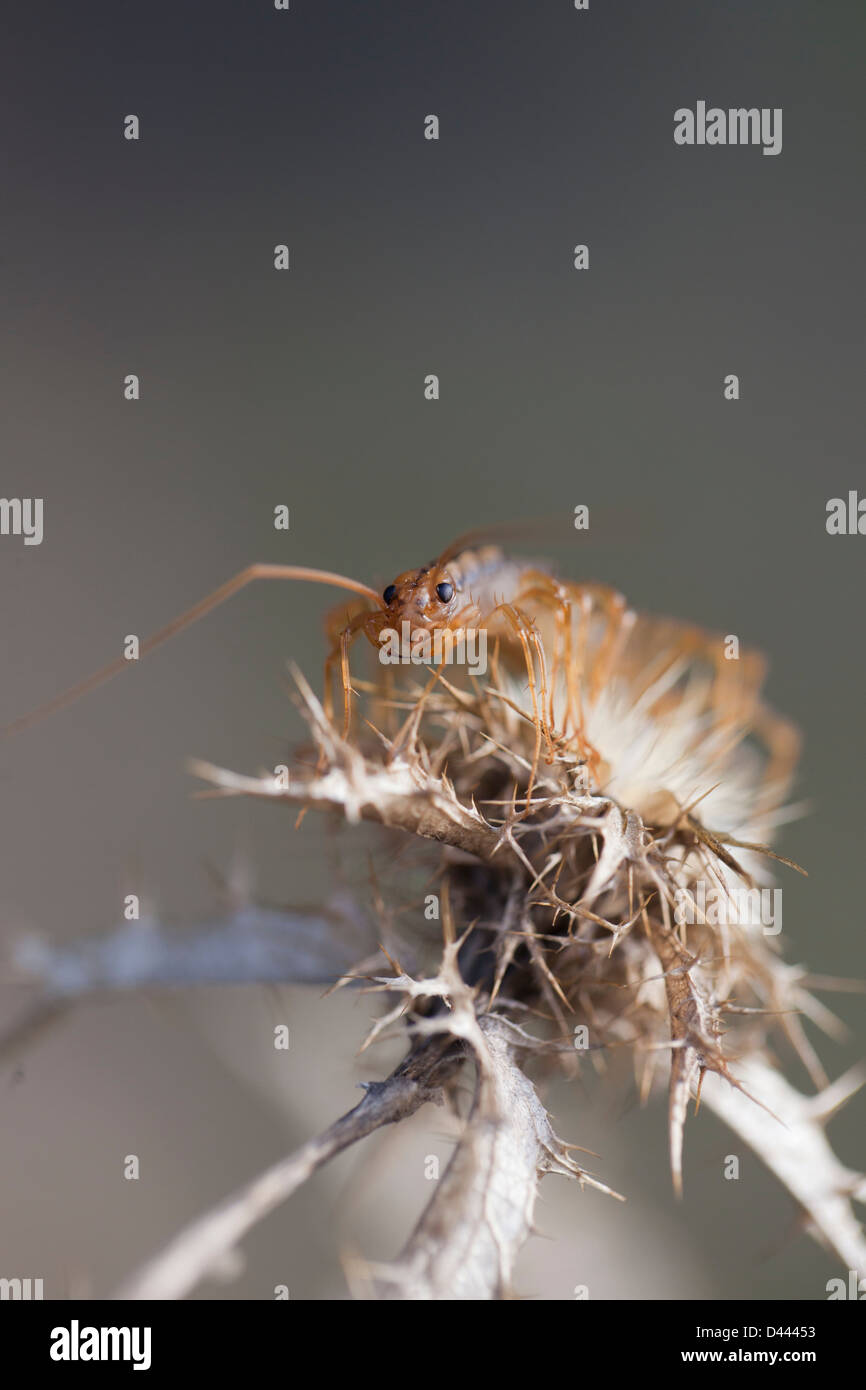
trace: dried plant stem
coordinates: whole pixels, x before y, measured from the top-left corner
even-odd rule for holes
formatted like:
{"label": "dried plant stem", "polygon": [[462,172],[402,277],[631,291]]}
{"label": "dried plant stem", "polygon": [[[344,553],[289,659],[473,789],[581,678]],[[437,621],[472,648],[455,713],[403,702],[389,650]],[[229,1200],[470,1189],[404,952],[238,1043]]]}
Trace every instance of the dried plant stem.
{"label": "dried plant stem", "polygon": [[167,1300],[183,1298],[229,1253],[245,1235],[335,1155],[385,1125],[405,1119],[429,1101],[441,1103],[441,1086],[461,1060],[450,1039],[436,1038],[419,1044],[384,1082],[367,1083],[363,1100],[319,1135],[251,1181],[180,1232],[163,1251],[146,1263],[117,1291],[115,1298],[130,1300]]}
{"label": "dried plant stem", "polygon": [[509,1025],[493,1014],[477,1019],[477,1036],[473,1038],[478,1066],[478,1082],[473,1110],[451,1162],[399,1260],[390,1265],[360,1272],[355,1293],[384,1300],[492,1300],[510,1296],[516,1257],[531,1232],[539,1176],[554,1171],[594,1183],[568,1156],[567,1148],[556,1136],[532,1084],[515,1061]]}
{"label": "dried plant stem", "polygon": [[866,1203],[866,1177],[848,1168],[836,1157],[824,1133],[825,1123],[863,1086],[866,1074],[861,1066],[853,1069],[813,1097],[800,1094],[770,1063],[756,1056],[741,1060],[737,1071],[747,1089],[763,1098],[773,1113],[752,1103],[748,1096],[715,1076],[707,1076],[702,1093],[705,1103],[752,1148],[794,1197],[813,1235],[848,1268],[866,1276],[866,1239],[852,1208],[852,1199]]}

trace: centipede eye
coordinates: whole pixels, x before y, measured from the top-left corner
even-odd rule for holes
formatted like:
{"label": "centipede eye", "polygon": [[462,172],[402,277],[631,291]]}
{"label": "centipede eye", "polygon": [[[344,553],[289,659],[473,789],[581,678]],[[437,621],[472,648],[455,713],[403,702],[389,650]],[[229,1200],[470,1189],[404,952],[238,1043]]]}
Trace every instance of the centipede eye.
{"label": "centipede eye", "polygon": [[390,584],[385,589],[382,596],[385,603],[390,604],[396,596],[397,588],[395,584]]}
{"label": "centipede eye", "polygon": [[443,604],[450,602],[454,594],[454,586],[449,582],[443,582],[437,585],[436,592],[439,599]]}

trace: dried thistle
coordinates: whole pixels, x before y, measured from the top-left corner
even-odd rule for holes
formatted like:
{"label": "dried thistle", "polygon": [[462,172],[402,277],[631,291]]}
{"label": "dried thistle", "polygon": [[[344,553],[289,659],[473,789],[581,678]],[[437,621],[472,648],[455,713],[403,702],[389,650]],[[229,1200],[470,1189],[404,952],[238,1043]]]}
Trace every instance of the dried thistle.
{"label": "dried thistle", "polygon": [[[190,1289],[246,1231],[333,1154],[384,1124],[398,1122],[428,1100],[447,1100],[467,1059],[475,1062],[475,1098],[450,1166],[402,1255],[390,1266],[373,1268],[355,1258],[346,1271],[357,1295],[382,1298],[486,1298],[508,1296],[516,1254],[530,1232],[539,1176],[556,1171],[611,1192],[578,1164],[554,1130],[525,1066],[533,1060],[540,1077],[628,1048],[642,1099],[667,1081],[670,1160],[675,1190],[681,1192],[683,1137],[689,1099],[703,1100],[752,1147],[791,1192],[813,1233],[850,1268],[866,1270],[866,1245],[850,1201],[866,1199],[866,1180],[839,1164],[823,1135],[823,1123],[863,1082],[859,1070],[830,1085],[801,1025],[801,1014],[831,1030],[835,1021],[810,993],[806,973],[785,963],[765,907],[774,869],[798,870],[768,847],[784,817],[799,744],[794,728],[763,704],[761,658],[727,652],[723,640],[674,622],[636,615],[607,590],[563,591],[562,604],[522,604],[529,641],[499,629],[485,680],[452,667],[429,671],[428,681],[380,667],[359,689],[363,733],[346,737],[298,671],[294,677],[318,758],[288,775],[243,776],[198,761],[193,771],[226,794],[244,794],[341,812],[350,824],[365,819],[428,842],[441,887],[444,940],[439,965],[424,960],[424,942],[409,943],[418,968],[408,969],[386,952],[388,968],[368,960],[344,977],[398,998],[375,1023],[367,1042],[399,1030],[408,1038],[408,1055],[388,1080],[370,1084],[360,1105],[322,1135],[197,1222],[126,1286],[127,1297],[178,1297]],[[779,1036],[793,1044],[818,1091],[801,1096],[781,1074],[774,1049]]]}
{"label": "dried thistle", "polygon": [[[687,1106],[710,1074],[703,1096],[784,1181],[821,1239],[854,1269],[866,1266],[866,1248],[848,1199],[866,1195],[864,1180],[837,1164],[820,1125],[863,1081],[859,1072],[830,1087],[799,1020],[803,1012],[825,1027],[829,1017],[808,991],[804,974],[785,964],[761,911],[775,857],[767,846],[785,810],[799,743],[794,729],[761,702],[763,661],[749,653],[727,661],[724,643],[690,627],[631,614],[621,600],[589,595],[574,616],[567,660],[561,628],[537,611],[533,625],[550,670],[534,672],[549,701],[540,721],[518,653],[501,640],[484,683],[441,668],[424,687],[411,681],[387,690],[380,679],[364,687],[371,734],[358,741],[342,738],[299,673],[297,686],[320,758],[315,774],[302,770],[285,782],[239,776],[199,763],[194,770],[226,791],[339,809],[353,822],[363,817],[440,844],[439,868],[447,897],[445,953],[436,977],[412,979],[396,964],[377,984],[399,996],[399,1005],[375,1024],[372,1036],[401,1023],[421,1056],[433,1037],[450,1042],[445,1058],[473,1057],[478,1072],[475,1104],[448,1173],[401,1259],[388,1270],[352,1270],[355,1287],[390,1297],[498,1296],[507,1291],[516,1250],[530,1230],[537,1175],[554,1169],[588,1179],[549,1128],[545,1111],[521,1067],[528,1057],[573,1067],[575,1031],[583,1025],[595,1058],[614,1046],[631,1048],[639,1092],[647,1098],[668,1071],[670,1157],[675,1188],[681,1191],[683,1135]],[[820,1094],[799,1096],[780,1075],[772,1048],[781,1031],[797,1049]],[[450,914],[467,928],[457,942]]]}

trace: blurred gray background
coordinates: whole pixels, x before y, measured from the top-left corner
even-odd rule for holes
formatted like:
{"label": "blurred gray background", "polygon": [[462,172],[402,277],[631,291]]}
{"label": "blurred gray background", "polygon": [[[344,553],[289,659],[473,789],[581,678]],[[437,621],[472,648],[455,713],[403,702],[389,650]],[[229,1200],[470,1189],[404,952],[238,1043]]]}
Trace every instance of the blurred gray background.
{"label": "blurred gray background", "polygon": [[[770,700],[802,726],[806,743],[798,791],[811,805],[780,843],[811,875],[783,878],[786,952],[826,974],[862,976],[863,538],[826,535],[826,500],[861,487],[863,139],[863,6],[790,0],[601,4],[578,14],[567,0],[532,3],[294,3],[287,14],[262,3],[49,4],[10,17],[3,61],[3,495],[45,498],[44,544],[0,537],[4,722],[43,702],[256,558],[330,567],[380,586],[476,524],[590,508],[592,525],[554,555],[565,575],[614,583],[636,607],[691,619],[767,651]],[[0,1223],[4,1276],[44,1276],[48,1296],[106,1291],[183,1223],[358,1100],[357,1081],[382,1075],[398,1054],[392,1045],[355,1058],[372,1010],[367,998],[240,988],[84,1007],[1,1074]],[[188,754],[251,771],[281,760],[303,729],[284,692],[287,657],[320,681],[323,615],[336,595],[313,586],[259,585],[102,691],[1,748],[0,924],[7,942],[30,929],[59,941],[109,929],[132,891],[172,918],[190,921],[214,908],[213,876],[241,865],[259,895],[283,903],[316,903],[339,879],[366,904],[373,833],[351,836],[269,806],[192,799]],[[517,1280],[523,1292],[561,1300],[586,1283],[593,1297],[821,1297],[837,1265],[795,1230],[790,1200],[706,1111],[686,1131],[686,1200],[671,1198],[663,1106],[640,1112],[624,1076],[617,1086],[558,1087],[553,1103],[561,1133],[603,1154],[595,1170],[631,1199],[624,1207],[551,1178],[543,1184],[538,1224],[557,1239],[531,1242]],[[202,1289],[204,1297],[270,1298],[280,1282],[297,1298],[344,1298],[340,1253],[395,1254],[428,1194],[423,1155],[448,1156],[454,1131],[436,1110],[335,1163],[249,1240],[239,1280]],[[697,103],[784,108],[784,149],[675,147],[673,111]],[[831,1076],[863,1054],[863,998],[829,999],[854,1032],[849,1045],[821,1044]],[[862,1169],[866,1152],[862,1096],[832,1123],[841,1156]],[[27,993],[7,979],[0,993],[4,1021],[26,1004]],[[274,1054],[271,1030],[281,1020],[292,1026],[292,1051]],[[742,1181],[721,1180],[723,1156],[742,1152]],[[274,272],[273,245],[290,245],[291,271]],[[142,400],[122,399],[128,372],[141,375]],[[741,400],[723,400],[723,376],[740,375]],[[590,270],[571,268],[576,242],[590,245]],[[141,1156],[141,1181],[123,1181],[127,1153]],[[276,504],[292,508],[288,534],[273,531]],[[137,144],[121,138],[127,113],[142,120]],[[442,399],[424,401],[423,378],[438,373]],[[438,143],[422,139],[428,112],[442,121]]]}

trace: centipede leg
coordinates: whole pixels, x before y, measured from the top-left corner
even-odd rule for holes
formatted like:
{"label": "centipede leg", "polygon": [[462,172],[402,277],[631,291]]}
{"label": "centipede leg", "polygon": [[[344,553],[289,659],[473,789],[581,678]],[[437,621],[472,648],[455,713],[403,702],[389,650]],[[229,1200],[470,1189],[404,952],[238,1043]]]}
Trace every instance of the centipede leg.
{"label": "centipede leg", "polygon": [[548,575],[540,571],[529,571],[525,577],[528,587],[524,587],[516,598],[518,604],[532,598],[538,599],[552,609],[556,624],[556,632],[550,682],[548,691],[547,727],[551,736],[556,727],[554,704],[556,684],[560,667],[560,650],[564,652],[566,668],[566,682],[573,678],[571,667],[571,603],[565,596],[560,585]]}
{"label": "centipede leg", "polygon": [[[537,641],[538,634],[523,614],[511,604],[503,603],[494,610],[492,616],[499,612],[503,614],[517,636],[523,651],[527,672],[533,711],[533,721],[535,729],[535,747],[525,800],[526,806],[525,815],[529,811],[540,759],[543,732],[549,738],[544,719],[543,710],[539,712],[538,690],[536,683],[533,658],[529,640],[533,635]],[[540,644],[533,643],[540,654]]]}
{"label": "centipede leg", "polygon": [[[594,775],[598,775],[601,756],[585,735],[582,693],[582,674],[585,662],[585,634],[583,621],[580,628],[581,646],[579,655],[576,660],[573,644],[573,611],[576,600],[584,619],[589,616],[591,605],[589,595],[576,586],[564,584],[541,572],[531,571],[526,577],[531,586],[523,590],[518,599],[522,602],[529,598],[540,600],[553,610],[557,627],[557,658],[560,642],[564,653],[567,705],[563,731],[566,736],[569,720],[573,729],[580,756],[585,760]],[[554,728],[553,709],[554,682],[551,686],[549,724]]]}
{"label": "centipede leg", "polygon": [[[336,667],[339,661],[344,700],[344,716],[343,739],[347,739],[350,729],[351,708],[350,703],[351,687],[348,663],[348,645],[351,638],[369,615],[365,612],[358,615],[347,623],[333,640],[334,644],[325,661],[323,698],[322,706],[329,725],[333,725],[334,708],[333,693],[333,679]],[[327,764],[327,752],[322,746],[316,764],[316,776],[321,775]],[[295,830],[299,828],[306,815],[308,807],[302,807],[295,822]]]}
{"label": "centipede leg", "polygon": [[333,722],[334,713],[333,698],[333,680],[337,667],[339,667],[344,709],[343,738],[347,738],[350,730],[351,718],[351,698],[352,690],[349,663],[349,646],[356,633],[362,629],[369,616],[368,612],[361,612],[350,618],[332,638],[332,646],[325,663],[324,693],[323,706],[329,722]]}

